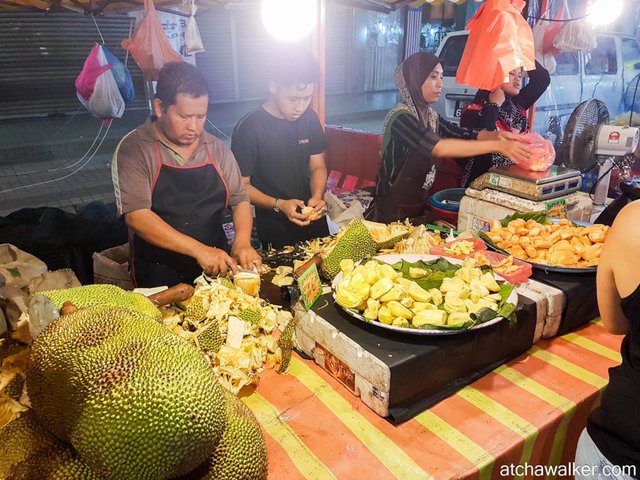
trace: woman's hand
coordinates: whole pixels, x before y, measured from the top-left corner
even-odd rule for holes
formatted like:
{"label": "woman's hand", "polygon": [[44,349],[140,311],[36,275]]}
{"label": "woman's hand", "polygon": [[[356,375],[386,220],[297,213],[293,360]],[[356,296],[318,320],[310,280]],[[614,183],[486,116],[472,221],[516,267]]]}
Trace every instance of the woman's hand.
{"label": "woman's hand", "polygon": [[303,201],[298,199],[291,199],[287,200],[281,200],[277,203],[281,211],[291,222],[300,226],[306,226],[310,224],[310,221],[305,214],[304,216],[301,212],[305,205]]}
{"label": "woman's hand", "polygon": [[497,142],[497,152],[507,157],[517,164],[527,162],[531,155],[531,152],[526,143],[516,140],[505,140]]}
{"label": "woman's hand", "polygon": [[232,258],[223,250],[215,247],[203,246],[195,255],[196,260],[206,274],[214,276],[221,274],[225,276],[230,268],[234,273],[237,272],[237,262]]}

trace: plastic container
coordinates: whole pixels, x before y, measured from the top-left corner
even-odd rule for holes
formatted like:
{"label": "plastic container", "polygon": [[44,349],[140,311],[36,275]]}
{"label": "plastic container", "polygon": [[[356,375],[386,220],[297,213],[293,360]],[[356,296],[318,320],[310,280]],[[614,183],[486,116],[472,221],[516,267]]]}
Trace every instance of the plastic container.
{"label": "plastic container", "polygon": [[[514,257],[513,260],[513,265],[521,267],[510,273],[505,273],[498,271],[493,271],[498,275],[504,278],[508,282],[512,284],[519,284],[527,281],[532,274],[532,265]],[[498,252],[490,251],[481,252],[489,261],[492,266],[504,260],[509,257]]]}
{"label": "plastic container", "polygon": [[465,192],[465,188],[452,188],[439,191],[430,197],[430,203],[431,209],[435,216],[435,220],[443,220],[453,225],[457,225],[458,213],[460,206],[460,202]]}

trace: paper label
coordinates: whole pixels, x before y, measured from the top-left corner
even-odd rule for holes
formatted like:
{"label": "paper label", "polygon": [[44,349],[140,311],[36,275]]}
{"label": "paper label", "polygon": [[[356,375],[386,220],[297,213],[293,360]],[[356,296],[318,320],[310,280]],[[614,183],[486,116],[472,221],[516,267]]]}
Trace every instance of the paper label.
{"label": "paper label", "polygon": [[322,294],[322,287],[320,277],[316,265],[314,263],[301,274],[297,281],[301,295],[300,297],[307,312]]}
{"label": "paper label", "polygon": [[547,202],[545,206],[546,208],[547,215],[552,218],[567,218],[567,207],[566,198],[560,198],[562,199],[557,199]]}

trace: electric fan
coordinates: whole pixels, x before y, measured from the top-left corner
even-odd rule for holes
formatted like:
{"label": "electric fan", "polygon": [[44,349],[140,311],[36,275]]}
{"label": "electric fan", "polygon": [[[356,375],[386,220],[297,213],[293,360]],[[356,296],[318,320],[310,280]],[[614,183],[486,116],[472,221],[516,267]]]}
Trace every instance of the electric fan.
{"label": "electric fan", "polygon": [[566,127],[563,139],[563,161],[567,167],[579,170],[583,173],[588,172],[599,164],[598,177],[593,194],[593,206],[604,206],[609,186],[611,171],[614,165],[613,157],[624,157],[635,152],[640,136],[640,130],[636,127],[608,125],[609,113],[604,103],[597,99],[591,99],[579,104],[572,113]]}

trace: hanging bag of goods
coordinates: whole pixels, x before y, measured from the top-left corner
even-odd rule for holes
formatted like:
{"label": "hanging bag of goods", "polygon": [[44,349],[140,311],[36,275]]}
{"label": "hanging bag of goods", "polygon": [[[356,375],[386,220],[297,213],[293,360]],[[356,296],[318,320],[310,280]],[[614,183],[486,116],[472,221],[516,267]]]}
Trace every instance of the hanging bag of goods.
{"label": "hanging bag of goods", "polygon": [[85,61],[83,68],[75,82],[78,100],[97,118],[121,118],[124,112],[125,103],[111,70],[112,66],[107,60],[102,45],[96,44]]}
{"label": "hanging bag of goods", "polygon": [[491,90],[508,81],[510,71],[523,67],[526,71],[535,70],[533,34],[531,28],[521,14],[522,9],[525,5],[524,0],[487,0],[469,22],[466,28],[470,33],[456,76],[456,81],[474,88]]}
{"label": "hanging bag of goods", "polygon": [[129,50],[142,71],[146,80],[157,80],[159,71],[165,63],[182,61],[182,57],[172,48],[159,19],[154,5],[153,0],[144,0],[145,17],[138,23],[132,37],[121,41],[122,48]]}

